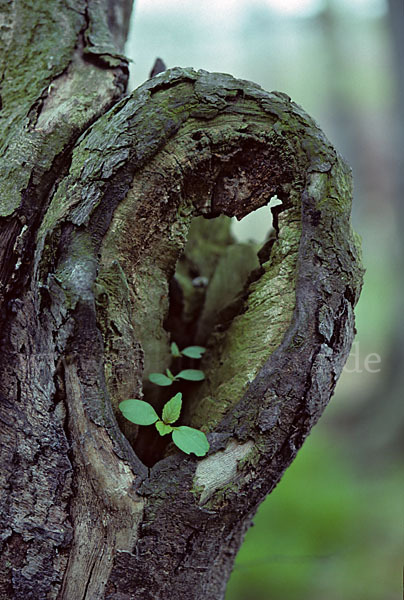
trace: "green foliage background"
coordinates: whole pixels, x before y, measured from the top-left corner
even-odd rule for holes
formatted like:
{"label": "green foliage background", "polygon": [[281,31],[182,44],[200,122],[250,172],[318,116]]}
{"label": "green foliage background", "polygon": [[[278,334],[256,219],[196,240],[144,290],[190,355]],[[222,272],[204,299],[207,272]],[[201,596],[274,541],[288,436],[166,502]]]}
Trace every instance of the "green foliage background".
{"label": "green foliage background", "polygon": [[239,553],[225,600],[265,600],[286,598],[290,600],[382,600],[394,600],[399,597],[401,584],[398,574],[401,570],[400,560],[398,524],[401,518],[401,497],[399,491],[402,481],[399,468],[394,466],[374,477],[371,471],[361,475],[339,445],[325,435],[323,427],[318,427],[311,435],[278,486],[262,505]]}

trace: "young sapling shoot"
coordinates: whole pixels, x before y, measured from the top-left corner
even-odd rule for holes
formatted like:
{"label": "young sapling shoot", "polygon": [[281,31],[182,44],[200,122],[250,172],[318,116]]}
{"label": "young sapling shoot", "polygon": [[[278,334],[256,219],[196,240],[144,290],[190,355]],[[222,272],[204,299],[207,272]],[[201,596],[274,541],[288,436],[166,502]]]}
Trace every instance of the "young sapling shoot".
{"label": "young sapling shoot", "polygon": [[[182,394],[180,391],[164,405],[161,420],[154,408],[147,402],[137,399],[131,399],[125,400],[119,404],[119,408],[126,419],[138,425],[155,425],[156,429],[161,436],[172,434],[172,440],[177,447],[187,454],[193,453],[197,456],[203,456],[209,451],[209,443],[205,435],[202,431],[186,426],[177,426],[173,425],[180,417],[182,405]],[[149,381],[159,386],[169,386],[180,379],[190,381],[202,381],[205,377],[203,371],[195,369],[184,369],[175,375],[167,368],[165,373],[150,373]],[[171,353],[174,358],[179,358],[183,356],[194,359],[200,359],[206,349],[201,346],[190,346],[181,350],[174,341],[171,345]]]}
{"label": "young sapling shoot", "polygon": [[193,453],[197,456],[203,456],[209,451],[209,443],[205,435],[202,431],[186,426],[173,426],[180,416],[182,405],[182,393],[180,392],[174,396],[164,405],[161,420],[152,406],[147,402],[136,399],[131,399],[125,400],[118,405],[125,418],[134,423],[140,425],[150,425],[154,424],[159,434],[163,436],[171,433],[174,444],[181,450],[187,454]]}
{"label": "young sapling shoot", "polygon": [[196,359],[201,359],[202,355],[206,350],[206,348],[199,346],[190,346],[185,348],[180,351],[178,346],[174,341],[171,345],[171,353],[174,358],[178,358],[182,356],[187,356],[185,357]]}
{"label": "young sapling shoot", "polygon": [[[166,369],[166,374],[160,373],[151,373],[149,376],[149,381],[160,386],[168,386],[179,379],[190,381],[202,381],[205,377],[203,371],[195,369],[188,369],[182,370],[175,375],[168,369]],[[180,351],[178,346],[174,341],[171,345],[171,353],[174,358],[178,358],[182,356],[195,359],[200,359],[205,351],[206,349],[201,346],[189,346]]]}
{"label": "young sapling shoot", "polygon": [[149,381],[157,385],[162,386],[168,386],[179,379],[191,381],[200,381],[204,380],[205,376],[203,371],[192,369],[181,370],[175,377],[172,373],[166,375],[161,373],[151,373],[149,376]]}

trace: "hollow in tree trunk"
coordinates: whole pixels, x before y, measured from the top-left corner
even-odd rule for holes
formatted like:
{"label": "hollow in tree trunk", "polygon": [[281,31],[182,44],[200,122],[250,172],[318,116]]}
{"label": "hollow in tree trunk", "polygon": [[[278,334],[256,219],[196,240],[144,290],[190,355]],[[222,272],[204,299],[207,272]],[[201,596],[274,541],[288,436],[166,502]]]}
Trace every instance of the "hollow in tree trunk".
{"label": "hollow in tree trunk", "polygon": [[[131,2],[78,0],[29,3],[15,0],[4,4],[1,52],[0,275],[1,329],[0,384],[1,415],[1,598],[127,600],[223,598],[234,559],[258,505],[273,489],[329,401],[355,335],[353,309],[359,294],[362,276],[357,240],[350,226],[351,180],[350,170],[310,117],[285,95],[227,75],[175,68],[162,72],[127,96],[127,61],[121,54]],[[200,384],[186,384],[184,423],[205,431],[211,446],[208,455],[200,459],[160,443],[151,427],[133,427],[121,417],[117,405],[126,398],[144,398],[160,408],[165,392],[155,394],[147,380],[149,373],[169,368],[171,341],[181,344],[203,343],[207,349],[201,364],[206,379]],[[241,218],[269,202],[275,194],[279,200],[273,211],[274,232],[258,253],[231,240],[229,217]]]}

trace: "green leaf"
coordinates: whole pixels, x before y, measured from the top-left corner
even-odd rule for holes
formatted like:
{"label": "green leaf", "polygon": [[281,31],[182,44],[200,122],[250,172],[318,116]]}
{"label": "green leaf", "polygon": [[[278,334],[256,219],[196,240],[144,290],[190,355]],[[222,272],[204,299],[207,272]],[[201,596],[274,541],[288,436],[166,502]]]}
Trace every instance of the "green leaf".
{"label": "green leaf", "polygon": [[171,385],[173,380],[167,376],[163,374],[159,373],[151,373],[149,376],[149,381],[157,385],[162,386],[167,386]]}
{"label": "green leaf", "polygon": [[206,350],[206,348],[199,346],[190,346],[185,348],[181,351],[183,355],[190,358],[199,359],[203,356],[202,355]]}
{"label": "green leaf", "polygon": [[173,441],[177,447],[187,454],[193,453],[198,456],[203,456],[209,451],[209,443],[204,433],[196,429],[185,426],[178,427],[175,427],[172,434]]}
{"label": "green leaf", "polygon": [[155,424],[155,426],[160,435],[163,436],[172,432],[173,431],[173,427],[159,420]]}
{"label": "green leaf", "polygon": [[174,381],[175,380],[175,376],[173,374],[170,370],[170,368],[169,370],[167,367],[166,372],[167,377],[171,379],[171,381]]}
{"label": "green leaf", "polygon": [[171,345],[171,353],[173,357],[177,358],[181,356],[181,353],[178,346],[174,341]]}
{"label": "green leaf", "polygon": [[159,418],[153,407],[149,403],[136,399],[128,399],[123,401],[119,404],[119,408],[125,418],[134,423],[140,425],[150,425],[156,422]]}
{"label": "green leaf", "polygon": [[182,404],[182,393],[180,392],[173,397],[164,405],[162,415],[162,419],[165,424],[174,423],[179,418],[181,410]]}
{"label": "green leaf", "polygon": [[203,371],[192,369],[187,369],[179,372],[176,376],[176,378],[178,378],[191,381],[200,381],[204,379],[205,377]]}

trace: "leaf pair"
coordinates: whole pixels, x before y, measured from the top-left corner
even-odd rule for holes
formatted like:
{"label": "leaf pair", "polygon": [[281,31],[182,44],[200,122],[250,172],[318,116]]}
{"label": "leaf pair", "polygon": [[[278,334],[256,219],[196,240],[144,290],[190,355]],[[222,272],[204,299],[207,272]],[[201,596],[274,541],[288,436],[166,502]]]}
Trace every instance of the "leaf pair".
{"label": "leaf pair", "polygon": [[180,379],[191,381],[201,381],[205,378],[203,371],[192,369],[186,369],[181,371],[177,374],[173,375],[169,369],[166,370],[166,375],[162,373],[151,373],[149,376],[149,381],[157,385],[162,386],[167,386],[172,385],[173,382]]}
{"label": "leaf pair", "polygon": [[187,356],[185,357],[196,359],[201,359],[202,355],[206,350],[206,348],[199,346],[190,346],[185,348],[180,351],[178,346],[174,341],[171,345],[171,353],[174,358],[178,358],[182,356]]}
{"label": "leaf pair", "polygon": [[209,451],[209,443],[204,433],[196,429],[185,426],[175,427],[171,424],[176,422],[180,416],[182,405],[182,394],[178,393],[165,404],[162,413],[162,419],[160,420],[154,408],[147,402],[136,399],[131,399],[125,400],[118,405],[125,418],[134,423],[140,425],[154,425],[161,436],[171,433],[174,444],[184,452],[188,454],[193,453],[198,456],[203,456]]}

